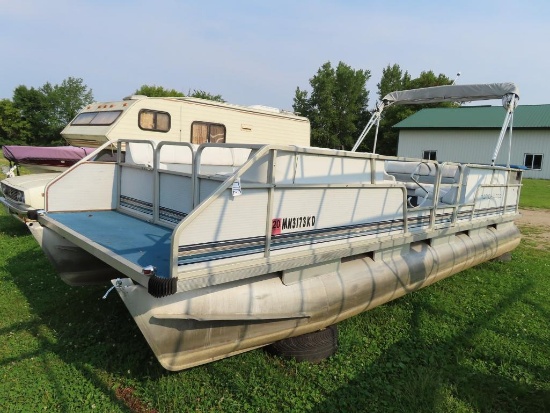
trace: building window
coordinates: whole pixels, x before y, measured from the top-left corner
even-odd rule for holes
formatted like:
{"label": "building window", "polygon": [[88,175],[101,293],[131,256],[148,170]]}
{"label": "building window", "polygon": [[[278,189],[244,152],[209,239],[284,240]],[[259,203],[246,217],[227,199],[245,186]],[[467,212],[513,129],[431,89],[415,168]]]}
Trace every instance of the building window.
{"label": "building window", "polygon": [[80,114],[73,120],[72,125],[84,126],[85,125],[102,126],[111,125],[120,115],[123,111],[118,110],[116,111],[85,112]]}
{"label": "building window", "polygon": [[524,166],[532,170],[541,170],[542,168],[542,163],[543,155],[541,154],[525,154],[524,157]]}
{"label": "building window", "polygon": [[422,159],[429,160],[437,161],[437,157],[436,155],[437,151],[433,150],[424,150],[423,152]]}
{"label": "building window", "polygon": [[139,127],[143,130],[163,132],[168,132],[171,127],[171,121],[170,114],[166,112],[155,111],[153,110],[142,109],[139,113],[138,118],[138,123]]}
{"label": "building window", "polygon": [[224,125],[204,122],[192,122],[191,139],[191,143],[195,144],[210,143],[225,143],[226,137],[226,130]]}

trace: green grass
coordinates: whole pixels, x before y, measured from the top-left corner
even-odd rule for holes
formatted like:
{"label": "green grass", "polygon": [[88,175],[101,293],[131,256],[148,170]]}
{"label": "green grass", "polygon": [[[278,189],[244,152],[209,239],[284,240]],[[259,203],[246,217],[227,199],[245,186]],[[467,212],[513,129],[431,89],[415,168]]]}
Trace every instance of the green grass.
{"label": "green grass", "polygon": [[521,190],[520,203],[520,207],[525,208],[541,208],[550,209],[550,180],[532,179],[523,179],[523,186]]}
{"label": "green grass", "polygon": [[[550,412],[550,300],[550,255],[540,239],[535,242],[528,236],[542,233],[540,228],[522,228],[527,237],[513,253],[513,261],[486,263],[412,294],[340,323],[340,346],[336,355],[316,365],[282,360],[257,350],[178,373],[170,373],[161,368],[118,296],[112,293],[107,300],[100,300],[107,287],[75,288],[62,283],[25,227],[1,211],[0,219],[0,411],[115,412],[413,412]],[[528,180],[525,188],[538,181]]]}

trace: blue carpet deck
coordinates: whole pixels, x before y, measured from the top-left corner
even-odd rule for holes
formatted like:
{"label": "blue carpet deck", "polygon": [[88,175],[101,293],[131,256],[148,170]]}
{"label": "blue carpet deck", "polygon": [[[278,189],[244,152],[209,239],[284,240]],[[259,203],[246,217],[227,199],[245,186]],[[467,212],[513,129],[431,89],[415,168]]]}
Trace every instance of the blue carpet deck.
{"label": "blue carpet deck", "polygon": [[142,267],[152,265],[157,268],[157,275],[166,278],[170,276],[170,251],[172,230],[161,226],[155,225],[115,211],[96,211],[92,212],[50,213],[48,216],[76,232],[131,262]]}

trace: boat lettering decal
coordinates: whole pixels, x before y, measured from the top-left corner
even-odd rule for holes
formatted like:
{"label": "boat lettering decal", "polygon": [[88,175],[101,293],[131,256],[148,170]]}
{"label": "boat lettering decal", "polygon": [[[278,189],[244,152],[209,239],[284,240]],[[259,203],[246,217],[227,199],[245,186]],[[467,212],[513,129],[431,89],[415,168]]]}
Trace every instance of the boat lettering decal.
{"label": "boat lettering decal", "polygon": [[302,217],[280,218],[274,218],[272,221],[272,235],[280,235],[284,230],[295,229],[310,228],[315,226],[316,220],[316,216],[300,216]]}
{"label": "boat lettering decal", "polygon": [[272,235],[277,235],[281,234],[282,220],[281,218],[275,218],[273,219],[272,220]]}
{"label": "boat lettering decal", "polygon": [[497,193],[493,193],[481,194],[480,199],[497,199],[502,198],[502,194],[499,192]]}

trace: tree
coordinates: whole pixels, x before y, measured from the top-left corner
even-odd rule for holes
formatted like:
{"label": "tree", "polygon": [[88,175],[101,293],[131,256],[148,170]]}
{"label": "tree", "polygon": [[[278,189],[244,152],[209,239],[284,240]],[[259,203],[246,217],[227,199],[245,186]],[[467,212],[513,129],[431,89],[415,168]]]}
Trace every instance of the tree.
{"label": "tree", "polygon": [[2,99],[0,102],[0,141],[5,144],[13,144],[22,145],[26,144],[30,134],[30,125],[21,116],[20,111],[12,104],[14,103],[7,99]]}
{"label": "tree", "polygon": [[[407,71],[403,72],[399,65],[395,64],[384,68],[381,79],[377,85],[378,89],[378,94],[380,101],[388,93],[398,90],[407,90],[435,86],[448,85],[452,83],[452,80],[443,74],[435,75],[433,71],[422,71],[418,78],[413,79]],[[448,101],[436,104],[420,105],[402,105],[390,106],[383,111],[379,129],[379,134],[377,148],[377,153],[388,155],[397,155],[398,131],[393,129],[393,126],[423,108],[430,107],[449,107],[454,105]],[[371,132],[366,140],[371,147],[375,132]]]}
{"label": "tree", "polygon": [[62,81],[61,85],[55,85],[50,91],[46,91],[45,85],[41,88],[48,98],[49,103],[52,116],[52,123],[56,124],[56,129],[63,128],[72,120],[83,107],[93,102],[93,91],[86,86],[81,78],[69,77]]}
{"label": "tree", "polygon": [[143,85],[138,89],[136,90],[135,95],[144,95],[150,97],[184,97],[185,95],[181,92],[179,92],[174,89],[166,89],[162,86],[150,85]]}
{"label": "tree", "polygon": [[[138,89],[136,90],[135,94],[140,95],[144,95],[150,97],[185,97],[185,94],[174,89],[166,89],[162,86],[148,85],[143,85]],[[201,90],[193,90],[193,92],[189,91],[188,96],[190,97],[194,97],[221,102],[225,102],[221,95],[214,95],[205,91]]]}
{"label": "tree", "polygon": [[49,135],[47,116],[47,110],[46,96],[39,90],[33,87],[29,88],[23,85],[19,85],[14,91],[13,98],[13,105],[19,112],[22,120],[28,124],[28,128],[29,134],[26,139],[26,143],[30,145],[46,145]]}
{"label": "tree", "polygon": [[204,90],[193,90],[193,92],[189,93],[188,96],[193,97],[205,99],[215,101],[221,102],[225,102],[221,95],[212,95],[211,93],[203,91]]}
{"label": "tree", "polygon": [[23,85],[18,86],[14,91],[13,100],[13,105],[19,112],[21,117],[29,126],[29,134],[25,141],[31,145],[54,145],[63,143],[60,132],[76,115],[81,108],[93,101],[92,91],[84,84],[82,79],[69,77],[59,85],[53,85],[48,82],[37,89],[31,87],[30,89]]}
{"label": "tree", "polygon": [[295,94],[293,109],[300,114],[309,118],[311,125],[311,142],[313,146],[341,149],[351,149],[361,130],[368,120],[369,115],[367,110],[369,93],[366,88],[366,83],[370,77],[370,70],[355,70],[341,61],[336,68],[332,68],[331,63],[327,61],[310,80],[311,96],[308,97],[308,92],[297,87]]}

